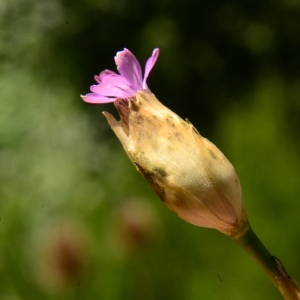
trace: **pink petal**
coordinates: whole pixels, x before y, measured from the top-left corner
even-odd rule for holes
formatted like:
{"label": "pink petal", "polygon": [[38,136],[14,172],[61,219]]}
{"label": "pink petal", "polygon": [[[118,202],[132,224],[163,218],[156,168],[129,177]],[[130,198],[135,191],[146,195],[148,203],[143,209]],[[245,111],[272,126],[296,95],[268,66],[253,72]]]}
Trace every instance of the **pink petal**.
{"label": "pink petal", "polygon": [[116,99],[116,97],[112,98],[107,97],[93,93],[90,93],[83,96],[82,94],[81,98],[86,102],[91,103],[107,103],[114,102]]}
{"label": "pink petal", "polygon": [[101,83],[104,77],[108,75],[118,75],[114,72],[109,70],[106,70],[102,71],[99,75],[98,77],[98,75],[94,76],[94,79],[99,83]]}
{"label": "pink petal", "polygon": [[150,72],[155,64],[159,54],[159,49],[157,48],[153,50],[152,55],[147,61],[145,67],[145,72],[143,80],[143,89],[147,89],[148,87],[146,83],[146,81]]}
{"label": "pink petal", "polygon": [[100,95],[107,96],[111,96],[124,98],[129,97],[135,95],[136,91],[135,90],[128,82],[125,78],[119,75],[115,74],[110,74],[112,75],[107,75],[103,77],[101,82],[100,84],[91,86],[90,89],[93,92]]}
{"label": "pink petal", "polygon": [[135,95],[137,93],[133,90],[123,90],[118,87],[101,88],[98,86],[91,86],[90,90],[94,93],[98,95],[106,97],[125,98],[131,97]]}
{"label": "pink petal", "polygon": [[127,49],[126,48],[122,51],[116,53],[118,54],[115,56],[115,60],[119,73],[125,78],[126,78],[130,85],[132,85],[135,90],[139,90],[143,89],[142,84],[142,72],[141,67],[138,61],[134,55]]}

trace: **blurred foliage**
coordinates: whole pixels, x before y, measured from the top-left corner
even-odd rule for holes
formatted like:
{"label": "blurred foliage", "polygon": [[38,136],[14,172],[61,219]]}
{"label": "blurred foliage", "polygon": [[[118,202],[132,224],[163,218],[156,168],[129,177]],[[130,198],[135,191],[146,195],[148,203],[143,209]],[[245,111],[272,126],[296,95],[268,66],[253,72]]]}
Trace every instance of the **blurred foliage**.
{"label": "blurred foliage", "polygon": [[261,271],[243,251],[228,238],[213,230],[198,228],[183,222],[165,208],[132,166],[101,114],[102,109],[114,112],[113,105],[87,105],[78,96],[87,92],[95,74],[106,68],[115,70],[113,55],[124,47],[129,48],[141,61],[145,61],[155,46],[161,48],[161,55],[147,83],[161,101],[184,118],[188,117],[202,134],[219,146],[236,168],[242,182],[245,206],[254,229],[272,253],[283,261],[293,277],[300,280],[299,198],[300,152],[299,128],[300,122],[300,0],[254,1],[194,1],[76,0],[2,0],[0,7],[0,287],[0,298],[4,300],[35,299],[175,299],[282,299],[279,294]]}

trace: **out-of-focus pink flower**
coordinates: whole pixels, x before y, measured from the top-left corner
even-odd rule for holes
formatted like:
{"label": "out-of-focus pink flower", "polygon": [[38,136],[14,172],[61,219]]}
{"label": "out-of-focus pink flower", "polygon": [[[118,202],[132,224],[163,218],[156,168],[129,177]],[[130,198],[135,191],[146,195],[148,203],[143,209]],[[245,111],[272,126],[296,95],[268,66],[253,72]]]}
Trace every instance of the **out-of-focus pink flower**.
{"label": "out-of-focus pink flower", "polygon": [[150,246],[157,240],[160,230],[158,230],[159,225],[159,221],[157,217],[156,213],[153,207],[143,199],[124,199],[123,203],[119,206],[116,214],[115,221],[115,232],[117,243],[117,248],[125,252],[133,252],[138,251]]}
{"label": "out-of-focus pink flower", "polygon": [[151,56],[146,63],[144,77],[142,75],[142,70],[137,58],[126,48],[122,51],[116,53],[115,60],[119,74],[109,70],[102,71],[99,75],[94,77],[98,84],[90,87],[91,92],[93,92],[80,97],[86,102],[93,103],[105,103],[114,102],[118,98],[127,98],[135,96],[136,92],[142,90],[147,90],[148,88],[146,81],[150,72],[154,65],[159,55],[159,48],[154,49]]}
{"label": "out-of-focus pink flower", "polygon": [[87,246],[87,239],[82,228],[66,221],[61,221],[59,225],[44,232],[44,240],[41,240],[41,245],[39,258],[37,266],[37,278],[42,288],[44,288],[50,292],[58,292],[73,286],[77,285],[80,281],[84,279],[87,273],[89,261],[89,252]]}

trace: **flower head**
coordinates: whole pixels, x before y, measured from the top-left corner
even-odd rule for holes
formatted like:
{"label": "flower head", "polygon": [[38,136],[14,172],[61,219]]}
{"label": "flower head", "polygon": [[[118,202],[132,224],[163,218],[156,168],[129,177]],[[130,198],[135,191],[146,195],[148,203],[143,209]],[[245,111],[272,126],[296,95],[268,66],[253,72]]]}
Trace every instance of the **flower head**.
{"label": "flower head", "polygon": [[95,77],[99,84],[90,88],[94,93],[86,95],[82,98],[88,102],[98,103],[113,102],[122,120],[118,121],[107,112],[103,113],[112,129],[122,144],[126,153],[137,169],[149,183],[151,187],[169,209],[186,221],[198,226],[214,228],[232,237],[236,237],[243,233],[248,226],[248,220],[243,207],[240,183],[233,166],[215,145],[200,135],[191,123],[182,119],[162,104],[147,88],[146,79],[158,56],[158,49],[154,50],[152,55],[147,61],[145,74],[143,79],[139,63],[128,49],[118,53],[115,59],[120,75],[107,70]]}
{"label": "flower head", "polygon": [[142,70],[137,58],[126,48],[122,51],[116,53],[115,60],[119,74],[109,70],[105,70],[94,77],[98,84],[90,86],[91,93],[80,97],[85,101],[91,103],[103,103],[114,102],[118,98],[126,98],[134,96],[138,90],[147,90],[148,88],[146,81],[150,72],[154,65],[159,55],[159,48],[154,49],[151,57],[146,61],[144,77],[142,75]]}

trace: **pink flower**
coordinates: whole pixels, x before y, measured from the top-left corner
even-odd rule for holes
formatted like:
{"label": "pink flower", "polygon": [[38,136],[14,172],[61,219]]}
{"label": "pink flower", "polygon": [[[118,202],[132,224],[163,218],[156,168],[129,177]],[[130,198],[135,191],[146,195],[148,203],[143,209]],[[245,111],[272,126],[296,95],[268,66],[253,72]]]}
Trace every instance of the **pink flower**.
{"label": "pink flower", "polygon": [[142,90],[147,90],[148,88],[146,81],[150,72],[154,65],[159,55],[159,48],[153,49],[152,56],[146,61],[144,77],[142,77],[142,70],[137,58],[126,48],[122,51],[116,53],[115,60],[119,74],[109,70],[102,71],[99,75],[94,77],[98,84],[90,87],[91,92],[93,92],[80,97],[86,102],[93,103],[106,103],[113,102],[119,98],[128,98],[136,95],[136,92]]}

